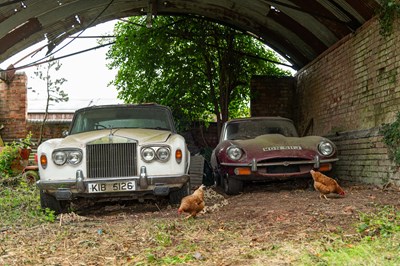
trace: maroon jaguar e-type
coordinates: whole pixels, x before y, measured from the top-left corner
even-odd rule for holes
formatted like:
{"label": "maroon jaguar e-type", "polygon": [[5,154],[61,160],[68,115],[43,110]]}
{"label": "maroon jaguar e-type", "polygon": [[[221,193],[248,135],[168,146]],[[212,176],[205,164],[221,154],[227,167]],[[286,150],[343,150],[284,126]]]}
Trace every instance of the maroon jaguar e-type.
{"label": "maroon jaguar e-type", "polygon": [[326,138],[319,136],[311,136],[299,137],[292,120],[280,117],[254,117],[250,118],[233,119],[224,124],[222,129],[219,143],[213,151],[211,158],[211,163],[213,170],[216,184],[222,186],[226,194],[237,194],[243,191],[243,182],[248,181],[257,181],[280,180],[309,176],[311,168],[323,172],[330,171],[334,162],[338,160],[335,144]]}

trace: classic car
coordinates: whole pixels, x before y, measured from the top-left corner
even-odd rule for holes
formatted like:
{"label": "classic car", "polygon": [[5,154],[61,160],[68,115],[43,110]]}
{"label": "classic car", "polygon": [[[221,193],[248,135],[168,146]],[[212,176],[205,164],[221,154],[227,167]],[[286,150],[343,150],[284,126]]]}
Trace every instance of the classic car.
{"label": "classic car", "polygon": [[311,136],[299,137],[292,120],[280,117],[254,117],[248,118],[235,119],[225,122],[222,128],[219,143],[213,151],[211,158],[211,164],[213,169],[216,185],[222,186],[226,194],[237,194],[243,191],[243,182],[250,181],[264,181],[289,179],[310,176],[310,169],[317,169],[322,172],[330,171],[334,162],[338,160],[336,148],[333,142],[326,138],[319,136]]}
{"label": "classic car", "polygon": [[164,197],[174,204],[179,203],[181,198],[189,194],[190,188],[188,171],[190,160],[190,155],[184,138],[176,132],[172,113],[168,107],[155,104],[147,104],[127,105],[123,104],[85,107],[76,111],[69,129],[64,138],[49,139],[38,146],[39,173],[41,178],[37,182],[40,192],[41,207],[53,210],[57,213],[67,210],[68,203],[84,198],[95,201],[108,201],[124,199],[135,199],[140,200]]}

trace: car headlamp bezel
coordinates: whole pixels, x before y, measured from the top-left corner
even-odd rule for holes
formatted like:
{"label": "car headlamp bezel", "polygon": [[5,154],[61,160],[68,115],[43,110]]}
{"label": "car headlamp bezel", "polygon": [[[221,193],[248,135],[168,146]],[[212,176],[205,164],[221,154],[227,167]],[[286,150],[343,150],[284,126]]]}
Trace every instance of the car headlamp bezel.
{"label": "car headlamp bezel", "polygon": [[57,149],[52,152],[52,159],[53,163],[59,166],[61,166],[67,164],[73,165],[77,165],[81,163],[83,158],[83,153],[81,149]]}
{"label": "car headlamp bezel", "polygon": [[237,146],[233,145],[229,147],[228,147],[226,151],[228,158],[234,161],[238,161],[242,157],[244,153],[242,149]]}
{"label": "car headlamp bezel", "polygon": [[83,157],[82,151],[80,150],[73,150],[69,152],[67,158],[67,162],[72,165],[77,165],[82,161]]}
{"label": "car headlamp bezel", "polygon": [[161,146],[153,145],[150,145],[142,147],[141,152],[140,152],[142,160],[149,163],[154,161],[165,162],[169,161],[169,160],[171,156],[171,149],[169,146],[165,145],[159,145]]}
{"label": "car headlamp bezel", "polygon": [[151,147],[143,147],[141,151],[141,157],[144,161],[149,162],[153,161],[156,157],[156,153],[154,149]]}
{"label": "car headlamp bezel", "polygon": [[327,157],[333,155],[335,152],[335,147],[333,143],[327,140],[322,140],[318,145],[318,152],[322,155]]}
{"label": "car headlamp bezel", "polygon": [[170,153],[171,153],[169,148],[165,146],[161,146],[163,147],[159,147],[156,151],[157,158],[161,161],[168,161],[169,157],[170,157]]}

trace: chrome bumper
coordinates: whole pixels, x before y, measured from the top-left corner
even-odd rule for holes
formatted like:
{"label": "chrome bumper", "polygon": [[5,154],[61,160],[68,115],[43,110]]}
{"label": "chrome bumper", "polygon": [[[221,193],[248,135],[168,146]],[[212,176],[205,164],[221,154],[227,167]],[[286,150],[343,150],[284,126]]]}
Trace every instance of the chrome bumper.
{"label": "chrome bumper", "polygon": [[[141,169],[139,176],[110,178],[85,178],[81,170],[76,170],[76,179],[60,180],[39,180],[35,183],[40,189],[54,195],[59,200],[69,200],[80,194],[89,194],[87,189],[88,183],[121,182],[136,182],[136,189],[133,191],[126,191],[130,193],[151,192],[152,194],[162,196],[169,194],[170,189],[179,189],[190,180],[189,175],[154,176],[148,176],[144,165]],[[117,194],[122,192],[118,191],[119,192],[111,192]]]}
{"label": "chrome bumper", "polygon": [[237,167],[250,167],[252,172],[256,172],[258,167],[275,166],[279,166],[300,165],[308,165],[312,164],[314,168],[319,168],[321,164],[326,163],[331,163],[335,162],[339,160],[338,158],[330,159],[320,159],[319,156],[315,156],[313,160],[291,161],[287,161],[268,163],[257,163],[256,159],[253,159],[251,163],[222,163],[220,164],[224,166]]}

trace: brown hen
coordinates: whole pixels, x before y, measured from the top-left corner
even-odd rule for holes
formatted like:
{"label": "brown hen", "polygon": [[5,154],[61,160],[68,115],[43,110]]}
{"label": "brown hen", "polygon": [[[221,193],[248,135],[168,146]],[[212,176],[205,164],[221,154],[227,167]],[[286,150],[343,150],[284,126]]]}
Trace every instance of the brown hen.
{"label": "brown hen", "polygon": [[327,199],[326,195],[331,193],[335,193],[343,196],[345,193],[344,191],[335,180],[317,171],[311,170],[310,172],[314,181],[314,188],[318,191],[320,192],[320,197],[322,200],[322,196],[326,199]]}
{"label": "brown hen", "polygon": [[198,213],[203,210],[205,206],[204,197],[204,190],[205,186],[201,185],[200,187],[193,192],[193,194],[187,196],[183,198],[182,198],[180,206],[178,210],[178,214],[185,213],[190,213],[188,214],[190,215],[185,218],[187,219],[191,217],[195,218]]}

